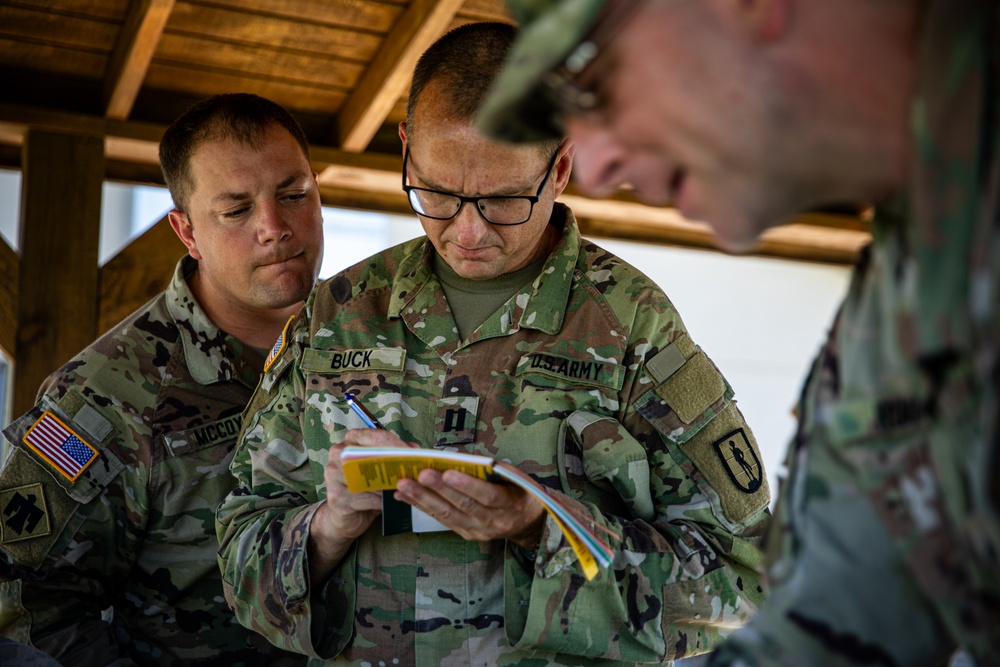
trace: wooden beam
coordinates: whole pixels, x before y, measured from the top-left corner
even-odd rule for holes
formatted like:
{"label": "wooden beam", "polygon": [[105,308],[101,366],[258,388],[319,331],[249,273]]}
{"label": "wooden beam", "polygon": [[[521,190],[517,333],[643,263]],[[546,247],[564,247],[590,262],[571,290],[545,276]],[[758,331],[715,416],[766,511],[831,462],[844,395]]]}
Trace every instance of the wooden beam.
{"label": "wooden beam", "polygon": [[132,0],[105,75],[105,115],[110,119],[125,120],[131,111],[176,0]]}
{"label": "wooden beam", "polygon": [[104,264],[100,271],[100,293],[98,327],[99,335],[104,333],[168,286],[177,262],[187,250],[177,237],[165,216]]}
{"label": "wooden beam", "polygon": [[[573,210],[585,234],[633,241],[701,248],[718,249],[712,230],[707,224],[684,219],[674,208],[649,206],[636,202],[627,193],[618,193],[613,199],[597,200],[584,197],[571,188],[559,198]],[[810,213],[798,216],[789,223],[771,228],[763,234],[752,254],[764,256],[828,263],[852,264],[860,248],[870,240],[870,235],[858,216],[838,216]]]}
{"label": "wooden beam", "polygon": [[371,140],[409,84],[413,69],[419,57],[447,28],[463,4],[463,0],[413,0],[387,35],[380,50],[340,110],[337,121],[339,145],[342,150],[356,153],[365,150]]}
{"label": "wooden beam", "polygon": [[13,414],[23,414],[34,404],[36,392],[45,377],[94,340],[97,333],[98,261],[102,186],[104,174],[104,149],[102,137],[30,130],[24,141],[20,233],[19,290],[13,399]]}
{"label": "wooden beam", "polygon": [[19,260],[16,252],[4,241],[0,239],[0,349],[9,358],[14,359],[16,354],[18,299],[18,284]]}
{"label": "wooden beam", "polygon": [[[82,129],[104,135],[107,159],[106,174],[109,179],[162,185],[157,159],[157,144],[165,128],[154,124],[111,120],[39,110],[0,103],[0,143],[19,140],[28,127],[38,125],[48,129],[69,131]],[[674,209],[642,205],[630,192],[621,191],[604,200],[594,200],[584,196],[571,184],[561,199],[572,207],[583,228],[589,235],[687,247],[717,249],[711,231],[706,225],[682,219]],[[314,144],[310,150],[312,167],[318,174],[325,205],[389,212],[410,212],[400,189],[401,155],[385,153],[356,153]],[[768,230],[754,254],[817,262],[852,263],[859,248],[870,239],[869,223],[857,214],[809,214],[799,215],[792,223]]]}

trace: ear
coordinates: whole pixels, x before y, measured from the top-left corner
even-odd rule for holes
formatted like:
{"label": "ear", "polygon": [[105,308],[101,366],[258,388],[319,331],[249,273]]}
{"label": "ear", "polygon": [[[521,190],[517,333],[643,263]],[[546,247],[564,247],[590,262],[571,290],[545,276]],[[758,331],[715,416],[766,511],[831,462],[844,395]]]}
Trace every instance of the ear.
{"label": "ear", "polygon": [[187,215],[179,210],[175,209],[168,212],[168,217],[171,226],[178,237],[188,250],[188,254],[193,258],[197,260],[203,259],[197,247],[197,242],[194,236],[193,229]]}
{"label": "ear", "polygon": [[785,36],[789,26],[792,0],[729,0],[738,13],[744,26],[750,34],[759,40],[768,42],[777,40]]}
{"label": "ear", "polygon": [[571,176],[574,154],[575,156],[575,145],[571,140],[567,139],[563,143],[558,150],[559,154],[555,163],[555,172],[553,176],[554,186],[554,198],[560,196],[567,186]]}
{"label": "ear", "polygon": [[402,153],[405,154],[407,146],[407,132],[406,121],[401,121],[398,126],[398,133],[400,138],[402,142]]}

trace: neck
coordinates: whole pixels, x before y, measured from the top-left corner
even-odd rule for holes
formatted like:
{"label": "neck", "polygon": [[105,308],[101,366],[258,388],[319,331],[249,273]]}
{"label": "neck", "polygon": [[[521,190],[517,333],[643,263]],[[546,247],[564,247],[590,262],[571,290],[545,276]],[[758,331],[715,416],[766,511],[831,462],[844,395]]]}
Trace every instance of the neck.
{"label": "neck", "polygon": [[196,271],[189,279],[189,286],[202,309],[213,323],[220,329],[246,345],[260,349],[269,349],[281,334],[287,321],[300,310],[304,302],[300,301],[282,308],[270,309],[261,309],[249,308],[244,305],[210,295],[202,283],[199,272]]}

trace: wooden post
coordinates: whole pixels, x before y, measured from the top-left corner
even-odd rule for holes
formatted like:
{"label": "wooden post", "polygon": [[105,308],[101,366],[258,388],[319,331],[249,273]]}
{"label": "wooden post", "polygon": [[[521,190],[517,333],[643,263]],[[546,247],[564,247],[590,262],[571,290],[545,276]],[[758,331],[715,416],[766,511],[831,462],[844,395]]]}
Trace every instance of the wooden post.
{"label": "wooden post", "polygon": [[93,341],[97,333],[98,301],[98,247],[104,167],[104,146],[102,136],[77,135],[31,129],[24,140],[20,228],[19,295],[12,406],[12,416],[19,416],[32,407],[38,389],[44,378]]}

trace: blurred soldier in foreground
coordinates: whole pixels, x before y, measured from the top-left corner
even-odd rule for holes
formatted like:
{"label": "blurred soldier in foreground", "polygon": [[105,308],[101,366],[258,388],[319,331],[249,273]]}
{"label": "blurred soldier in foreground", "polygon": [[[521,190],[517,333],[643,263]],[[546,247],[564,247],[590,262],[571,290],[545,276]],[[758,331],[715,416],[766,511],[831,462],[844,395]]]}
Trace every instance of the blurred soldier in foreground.
{"label": "blurred soldier in foreground", "polygon": [[241,413],[256,386],[270,345],[313,287],[322,257],[322,223],[317,183],[309,165],[306,139],[296,121],[279,105],[252,95],[223,95],[199,103],[168,128],[160,144],[161,165],[176,207],[169,215],[171,225],[188,249],[167,290],[122,322],[49,377],[39,392],[37,406],[3,431],[13,451],[0,473],[0,626],[5,635],[45,650],[66,665],[291,665],[305,662],[279,651],[237,623],[225,602],[218,569],[213,519],[217,504],[236,485],[228,471],[241,421]]}
{"label": "blurred soldier in foreground", "polygon": [[650,202],[672,202],[688,217],[708,221],[726,248],[747,249],[759,233],[809,207],[834,203],[875,203],[874,242],[862,255],[848,295],[803,391],[799,430],[788,455],[791,473],[779,503],[769,554],[770,597],[755,620],[717,653],[712,665],[940,665],[957,646],[965,646],[980,665],[1000,665],[1000,461],[998,455],[1000,320],[1000,7],[995,0],[695,0],[509,0],[524,29],[479,123],[489,134],[524,141],[568,133],[578,146],[574,176],[583,188],[599,195],[626,181]]}
{"label": "blurred soldier in foreground", "polygon": [[[487,140],[473,127],[473,117],[515,37],[512,25],[470,24],[445,35],[422,56],[415,70],[406,122],[402,124],[403,186],[427,236],[385,250],[319,285],[288,330],[283,348],[251,401],[233,469],[241,485],[219,506],[220,554],[227,591],[240,620],[283,646],[338,665],[618,665],[664,661],[706,651],[752,614],[759,599],[756,541],[766,522],[769,493],[756,444],[722,375],[691,339],[666,295],[643,274],[581,236],[571,210],[554,201],[569,181],[573,146],[557,139],[538,146],[513,146]],[[531,475],[591,525],[610,527],[613,563],[590,581],[556,523],[521,487],[426,469],[396,485],[395,498],[437,519],[446,531],[382,533],[388,513],[377,493],[348,493],[339,457],[344,445],[407,446],[404,442],[501,458]],[[357,430],[361,423],[344,401],[353,392],[387,430]]]}

